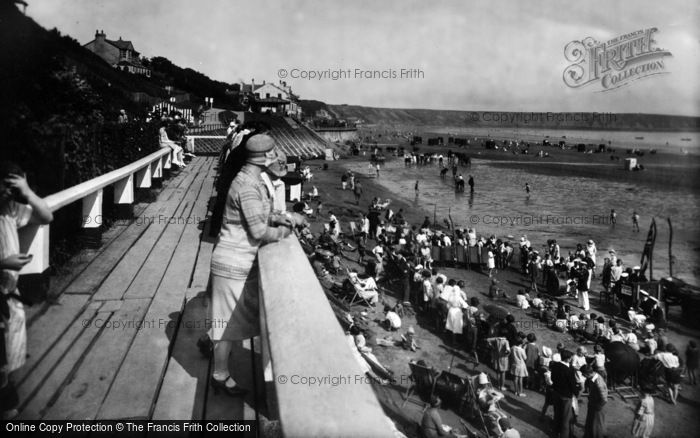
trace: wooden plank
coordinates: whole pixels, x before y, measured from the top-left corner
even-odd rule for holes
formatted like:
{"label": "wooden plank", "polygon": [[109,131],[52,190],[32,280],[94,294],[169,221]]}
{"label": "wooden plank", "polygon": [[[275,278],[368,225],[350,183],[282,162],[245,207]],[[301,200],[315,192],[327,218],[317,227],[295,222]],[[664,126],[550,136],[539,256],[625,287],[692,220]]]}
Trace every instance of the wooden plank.
{"label": "wooden plank", "polygon": [[[187,301],[177,332],[165,375],[155,405],[152,420],[179,420],[186,419],[199,420],[203,419],[205,401],[208,382],[209,359],[202,356],[196,349],[196,341],[206,330],[204,323],[207,318],[207,309],[204,297],[197,294]],[[193,293],[197,293],[191,290],[187,294]]]}
{"label": "wooden plank", "polygon": [[28,356],[25,365],[15,373],[15,380],[19,385],[29,375],[63,333],[68,329],[86,305],[89,297],[81,296],[62,296],[57,299],[57,303],[47,305],[44,313],[34,320],[35,322],[27,327],[27,352]]}
{"label": "wooden plank", "polygon": [[[138,334],[115,380],[115,384],[109,394],[98,417],[100,419],[149,418],[159,389],[161,380],[166,368],[171,337],[175,330],[164,331],[160,331]],[[160,284],[146,316],[146,320],[154,320],[163,319],[182,310],[186,293],[186,285],[189,281],[195,261],[192,255],[196,252],[198,245],[199,231],[196,226],[184,225],[184,231]],[[199,197],[193,208],[193,212],[205,205],[207,200]],[[192,346],[193,355],[197,353]]]}
{"label": "wooden plank", "polygon": [[[56,420],[90,420],[94,419],[133,340],[137,332],[153,332],[159,329],[145,325],[142,330],[137,330],[141,322],[151,323],[143,320],[150,300],[137,299],[135,300],[126,300],[120,311],[113,314],[109,320],[99,323],[104,327],[75,372],[74,376],[62,390],[56,401],[49,409],[44,418]],[[121,403],[130,403],[127,399]]]}
{"label": "wooden plank", "polygon": [[[141,222],[133,221],[113,237],[91,261],[78,270],[68,285],[56,290],[62,290],[66,293],[93,293],[100,285],[129,249],[138,239],[148,227]],[[175,191],[186,179],[186,172],[181,172],[168,182],[166,187],[158,194],[158,201],[153,202],[135,212],[136,217],[141,219],[156,215],[165,201],[169,199]]]}
{"label": "wooden plank", "polygon": [[[131,283],[131,281],[136,275],[142,267],[145,261],[158,240],[168,225],[159,221],[154,221],[124,256],[100,286],[92,298],[101,300],[114,299],[121,299]],[[160,205],[159,211],[152,216],[157,218],[161,215],[168,217],[172,216],[181,203],[176,200],[172,200]],[[185,187],[189,186],[196,176],[197,172],[192,172],[187,178]],[[179,188],[176,192],[180,194],[185,190]]]}
{"label": "wooden plank", "polygon": [[87,307],[73,323],[68,330],[43,358],[41,362],[18,387],[19,398],[22,404],[21,415],[23,419],[40,419],[49,402],[66,380],[100,330],[100,324],[95,318],[102,304],[98,302],[91,302]]}
{"label": "wooden plank", "polygon": [[[193,223],[176,223],[168,225],[158,241],[151,251],[142,268],[138,273],[124,295],[124,298],[150,298],[154,296],[164,276],[173,256],[181,243],[180,241],[183,237],[183,233],[187,230],[196,229],[197,225]],[[209,166],[205,166],[198,174],[193,183],[188,189],[179,209],[173,217],[186,219],[193,218],[194,206],[201,191]],[[198,237],[195,234],[195,241],[187,247],[189,253],[187,258],[194,260],[197,248],[196,246]],[[179,286],[181,288],[186,287],[189,282],[189,276]]]}
{"label": "wooden plank", "polygon": [[[263,384],[261,371],[254,375],[252,365],[252,355],[249,339],[244,341],[235,343],[232,349],[229,367],[231,374],[236,382],[249,391],[245,398],[237,397],[231,397],[222,393],[216,394],[210,386],[207,396],[205,420],[256,420],[255,409],[255,399],[254,390],[261,389]],[[254,376],[257,382],[257,389],[254,384]]]}
{"label": "wooden plank", "polygon": [[107,300],[105,301],[93,301],[98,303],[102,303],[101,312],[108,312],[113,313],[119,311],[124,303],[124,301],[122,300]]}
{"label": "wooden plank", "polygon": [[[197,258],[192,278],[191,287],[196,288],[204,289],[208,286],[211,258],[213,249],[217,239],[209,236],[211,221],[211,214],[206,220],[202,231],[199,246],[197,253]],[[213,193],[214,174],[210,176],[211,182],[208,189],[206,198],[210,200]],[[209,202],[205,208],[204,212],[205,216],[209,207]],[[204,183],[206,188],[207,182]]]}

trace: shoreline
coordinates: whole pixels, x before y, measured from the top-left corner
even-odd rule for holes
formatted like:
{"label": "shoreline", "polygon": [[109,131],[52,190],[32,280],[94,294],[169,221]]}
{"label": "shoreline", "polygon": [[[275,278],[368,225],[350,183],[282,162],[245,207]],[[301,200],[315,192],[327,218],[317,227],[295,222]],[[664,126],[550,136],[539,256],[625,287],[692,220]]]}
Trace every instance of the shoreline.
{"label": "shoreline", "polygon": [[[409,151],[416,147],[419,153],[445,153],[449,150],[456,153],[462,153],[473,159],[494,161],[490,165],[505,168],[517,168],[523,165],[529,166],[529,171],[555,176],[575,176],[597,178],[623,183],[648,186],[661,190],[673,190],[695,191],[700,190],[700,154],[691,154],[685,155],[668,151],[659,151],[655,154],[648,153],[641,157],[627,153],[627,148],[614,148],[616,152],[594,153],[588,154],[569,149],[562,150],[557,147],[531,144],[529,154],[514,153],[498,149],[487,149],[481,146],[481,141],[488,138],[478,137],[474,144],[462,147],[451,144],[439,146],[429,146],[422,144],[412,146],[403,138],[397,138],[395,143]],[[628,171],[623,168],[625,158],[636,158],[638,163],[645,167],[643,171]],[[538,157],[536,153],[540,151],[550,153],[549,157]],[[385,142],[390,140],[384,136],[380,139]],[[620,159],[611,160],[611,155]],[[424,142],[428,140],[424,136]]]}

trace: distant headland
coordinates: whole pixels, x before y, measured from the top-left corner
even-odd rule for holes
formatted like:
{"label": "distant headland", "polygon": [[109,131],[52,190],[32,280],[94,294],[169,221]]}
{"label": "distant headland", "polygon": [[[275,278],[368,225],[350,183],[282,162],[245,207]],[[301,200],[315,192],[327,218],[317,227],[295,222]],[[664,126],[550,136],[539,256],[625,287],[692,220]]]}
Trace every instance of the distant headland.
{"label": "distant headland", "polygon": [[700,131],[700,117],[656,114],[624,113],[566,112],[523,112],[501,111],[469,111],[414,109],[380,108],[351,105],[327,105],[327,110],[337,118],[353,123],[397,125],[432,126],[444,126],[472,128],[529,128],[583,130],[638,131],[696,132]]}

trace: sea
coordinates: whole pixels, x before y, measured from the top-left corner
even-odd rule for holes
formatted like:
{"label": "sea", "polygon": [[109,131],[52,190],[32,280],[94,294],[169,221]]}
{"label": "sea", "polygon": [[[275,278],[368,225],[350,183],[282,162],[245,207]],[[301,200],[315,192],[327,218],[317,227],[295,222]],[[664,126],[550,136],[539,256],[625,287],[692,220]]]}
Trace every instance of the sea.
{"label": "sea", "polygon": [[513,128],[506,127],[490,128],[451,128],[427,128],[426,132],[445,135],[462,136],[490,137],[496,139],[514,139],[540,142],[545,139],[553,143],[557,143],[562,140],[569,144],[585,143],[604,144],[614,148],[630,148],[651,149],[676,153],[700,153],[700,132],[690,132],[678,131],[670,132],[648,131],[576,130]]}
{"label": "sea", "polygon": [[[466,181],[471,174],[475,182],[475,193],[470,195],[468,184],[464,193],[455,193],[450,171],[445,179],[440,178],[438,165],[406,168],[401,159],[391,157],[374,181],[399,198],[441,224],[450,218],[457,228],[474,227],[479,235],[487,237],[491,235],[517,243],[521,236],[526,235],[534,247],[543,249],[548,239],[557,239],[564,256],[574,251],[577,243],[585,244],[591,238],[597,245],[599,267],[611,249],[630,267],[639,264],[642,252],[651,222],[655,220],[657,231],[653,260],[653,275],[655,279],[668,276],[670,272],[669,262],[670,218],[673,229],[672,252],[674,260],[673,275],[695,285],[700,285],[700,209],[700,195],[667,187],[662,189],[637,186],[629,183],[583,177],[556,177],[535,172],[528,167],[509,169],[495,167],[496,161],[473,159],[471,167],[459,169]],[[632,231],[632,216],[635,211],[640,215],[640,232]],[[357,163],[353,169],[359,176],[367,173],[366,165]],[[617,212],[617,222],[614,227],[609,220],[611,209]],[[528,195],[525,189],[526,181],[532,189]],[[419,192],[415,194],[414,187],[419,180]]]}

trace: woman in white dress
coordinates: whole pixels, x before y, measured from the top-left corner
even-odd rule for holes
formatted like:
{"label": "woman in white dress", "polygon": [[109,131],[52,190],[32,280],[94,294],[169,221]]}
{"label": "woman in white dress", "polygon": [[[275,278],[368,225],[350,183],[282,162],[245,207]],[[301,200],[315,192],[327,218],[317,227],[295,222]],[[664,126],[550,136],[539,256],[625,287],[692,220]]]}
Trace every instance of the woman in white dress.
{"label": "woman in white dress", "polygon": [[446,298],[448,311],[446,320],[445,329],[452,333],[452,342],[455,343],[456,339],[456,335],[461,335],[463,332],[463,313],[462,309],[468,308],[468,304],[462,297],[457,288],[450,288],[448,294],[446,294]]}

